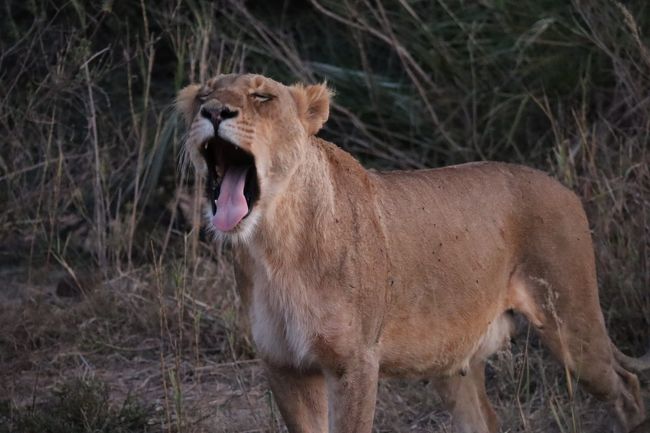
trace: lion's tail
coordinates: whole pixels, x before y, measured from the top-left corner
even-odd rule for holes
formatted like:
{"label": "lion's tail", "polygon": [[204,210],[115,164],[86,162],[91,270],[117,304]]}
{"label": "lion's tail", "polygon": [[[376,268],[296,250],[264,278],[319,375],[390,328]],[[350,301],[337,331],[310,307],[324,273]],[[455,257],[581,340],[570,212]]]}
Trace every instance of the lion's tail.
{"label": "lion's tail", "polygon": [[642,356],[638,358],[628,356],[623,353],[612,343],[612,346],[615,359],[626,369],[636,373],[640,373],[645,371],[650,370],[650,349]]}

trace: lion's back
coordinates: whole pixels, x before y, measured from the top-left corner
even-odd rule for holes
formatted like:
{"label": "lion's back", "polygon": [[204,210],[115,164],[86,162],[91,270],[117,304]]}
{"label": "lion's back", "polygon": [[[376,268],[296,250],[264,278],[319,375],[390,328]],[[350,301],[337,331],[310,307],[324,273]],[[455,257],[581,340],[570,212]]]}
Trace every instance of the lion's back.
{"label": "lion's back", "polygon": [[459,261],[471,261],[481,266],[498,268],[511,266],[522,258],[517,256],[537,243],[553,241],[562,245],[575,232],[584,233],[587,240],[589,230],[585,214],[579,199],[572,191],[542,171],[520,165],[494,162],[479,162],[426,170],[379,172],[373,175],[377,185],[377,203],[389,243],[388,250],[394,253],[393,261],[406,268],[415,263],[422,263],[423,258],[436,257],[433,261],[427,260],[435,274],[435,268],[453,267]]}

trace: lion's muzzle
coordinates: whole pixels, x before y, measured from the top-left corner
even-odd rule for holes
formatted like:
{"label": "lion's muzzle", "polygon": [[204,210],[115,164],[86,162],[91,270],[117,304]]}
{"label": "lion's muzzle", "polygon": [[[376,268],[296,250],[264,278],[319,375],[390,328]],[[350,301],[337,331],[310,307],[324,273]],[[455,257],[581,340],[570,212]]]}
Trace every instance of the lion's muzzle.
{"label": "lion's muzzle", "polygon": [[200,111],[200,116],[212,123],[215,133],[213,137],[205,141],[201,146],[201,153],[206,162],[208,169],[207,196],[212,206],[212,223],[219,231],[228,232],[236,228],[240,222],[248,216],[259,196],[259,188],[255,163],[253,155],[226,139],[219,136],[219,128],[223,121],[237,117],[238,111],[222,106],[211,107],[203,106]]}

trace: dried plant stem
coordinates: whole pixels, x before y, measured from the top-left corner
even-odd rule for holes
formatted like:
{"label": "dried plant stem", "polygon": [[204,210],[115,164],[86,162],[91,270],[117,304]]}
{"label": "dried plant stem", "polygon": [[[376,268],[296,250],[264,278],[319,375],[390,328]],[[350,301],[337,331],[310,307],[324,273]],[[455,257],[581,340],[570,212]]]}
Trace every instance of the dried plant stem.
{"label": "dried plant stem", "polygon": [[94,167],[93,193],[95,202],[94,205],[94,214],[97,256],[99,267],[102,273],[106,274],[108,272],[106,250],[106,233],[107,227],[105,201],[105,197],[103,188],[101,159],[97,129],[95,105],[91,79],[88,67],[89,63],[97,54],[83,63],[83,69],[88,91],[88,106],[89,112],[88,123],[88,127],[91,133],[91,140],[93,147]]}

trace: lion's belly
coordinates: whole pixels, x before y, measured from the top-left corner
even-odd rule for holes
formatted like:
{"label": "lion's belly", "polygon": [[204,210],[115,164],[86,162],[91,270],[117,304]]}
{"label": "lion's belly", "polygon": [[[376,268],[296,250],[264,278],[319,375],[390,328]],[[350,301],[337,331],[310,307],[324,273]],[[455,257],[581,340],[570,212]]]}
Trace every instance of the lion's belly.
{"label": "lion's belly", "polygon": [[467,370],[470,360],[485,359],[508,344],[514,327],[510,314],[506,312],[496,315],[486,322],[479,319],[474,323],[465,324],[448,322],[440,325],[437,329],[423,328],[418,324],[407,320],[386,330],[381,340],[381,352],[380,367],[381,373],[387,376],[446,376],[456,374]]}
{"label": "lion's belly", "polygon": [[[400,267],[395,267],[392,303],[381,337],[381,346],[383,369],[386,374],[423,374],[446,375],[465,368],[470,359],[478,355],[488,356],[509,339],[510,320],[506,311],[510,308],[508,290],[510,274],[512,265],[507,254],[500,254],[498,247],[493,251],[477,249],[463,253],[464,248],[460,248],[439,259],[433,255],[431,260],[407,263],[403,260]],[[465,255],[459,263],[457,255]]]}
{"label": "lion's belly", "polygon": [[510,308],[508,298],[508,284],[513,266],[512,257],[506,253],[504,243],[493,242],[487,247],[471,246],[471,232],[466,232],[465,238],[439,240],[428,234],[420,234],[421,242],[407,254],[395,255],[392,277],[394,281],[389,312],[382,334],[382,356],[386,372],[394,371],[398,373],[405,369],[407,374],[429,373],[434,374],[448,374],[465,367],[468,361],[479,352],[490,352],[490,348],[505,339],[509,329],[507,317],[502,314]]}

